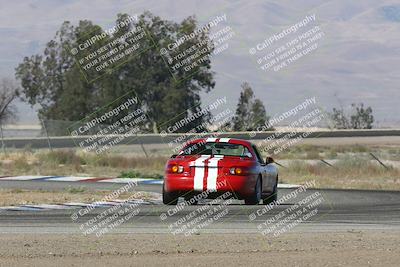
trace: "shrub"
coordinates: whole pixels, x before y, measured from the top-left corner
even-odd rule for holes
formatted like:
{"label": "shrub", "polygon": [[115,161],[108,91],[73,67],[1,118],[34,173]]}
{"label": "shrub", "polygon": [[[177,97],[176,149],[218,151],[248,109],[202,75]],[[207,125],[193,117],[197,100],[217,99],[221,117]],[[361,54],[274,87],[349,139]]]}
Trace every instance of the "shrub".
{"label": "shrub", "polygon": [[79,164],[83,164],[85,163],[83,159],[79,156],[72,150],[56,150],[45,153],[40,153],[39,156],[40,161],[53,163],[60,164],[74,164],[72,165]]}

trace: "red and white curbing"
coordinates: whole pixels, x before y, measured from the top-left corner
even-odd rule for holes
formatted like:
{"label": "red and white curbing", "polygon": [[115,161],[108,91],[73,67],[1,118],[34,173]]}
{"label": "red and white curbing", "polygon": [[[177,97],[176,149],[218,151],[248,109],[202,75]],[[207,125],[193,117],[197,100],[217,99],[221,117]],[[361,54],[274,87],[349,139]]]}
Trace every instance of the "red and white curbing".
{"label": "red and white curbing", "polygon": [[[91,182],[114,183],[119,183],[121,184],[134,183],[147,185],[152,184],[159,185],[163,184],[163,179],[143,178],[122,178],[98,177],[76,176],[0,176],[0,182],[3,181],[41,181],[64,182]],[[297,188],[302,185],[294,184],[278,184],[278,188],[288,188],[286,189]]]}
{"label": "red and white curbing", "polygon": [[67,182],[98,182],[119,183],[124,184],[128,183],[133,182],[140,184],[163,184],[163,179],[143,178],[129,178],[97,177],[75,176],[0,176],[0,182],[3,181],[44,181]]}
{"label": "red and white curbing", "polygon": [[[0,176],[0,181],[35,181],[70,182],[94,182],[113,183],[117,183],[126,184],[132,182],[139,184],[154,184],[159,185],[163,184],[163,179],[143,178],[120,178],[98,177],[74,176]],[[288,189],[300,187],[302,185],[294,184],[278,184],[278,188],[284,188]]]}
{"label": "red and white curbing", "polygon": [[158,205],[162,203],[161,198],[160,197],[149,200],[142,200],[142,199],[126,201],[122,200],[118,200],[103,202],[100,201],[92,203],[73,203],[51,204],[24,205],[16,206],[10,206],[0,207],[0,212],[3,211],[35,211],[56,210],[75,209],[88,207],[105,208],[120,205],[125,205],[140,204],[147,205],[154,204]]}

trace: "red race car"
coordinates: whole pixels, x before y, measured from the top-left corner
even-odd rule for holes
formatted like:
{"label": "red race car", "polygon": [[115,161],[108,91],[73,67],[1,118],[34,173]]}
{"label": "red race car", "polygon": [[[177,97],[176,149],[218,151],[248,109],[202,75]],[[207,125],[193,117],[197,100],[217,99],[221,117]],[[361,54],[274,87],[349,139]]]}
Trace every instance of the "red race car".
{"label": "red race car", "polygon": [[[198,199],[194,196],[202,195],[212,199],[222,195],[227,192],[231,192],[233,197],[237,199],[244,199],[246,205],[257,205],[262,198],[264,204],[272,203],[277,197],[278,171],[271,157],[267,157],[265,163],[255,145],[245,140],[225,138],[207,138],[194,140],[186,144],[177,155],[173,155],[167,162],[163,186],[163,204],[176,205],[179,197],[184,197],[188,204],[196,204]],[[188,201],[195,199],[195,201]]]}

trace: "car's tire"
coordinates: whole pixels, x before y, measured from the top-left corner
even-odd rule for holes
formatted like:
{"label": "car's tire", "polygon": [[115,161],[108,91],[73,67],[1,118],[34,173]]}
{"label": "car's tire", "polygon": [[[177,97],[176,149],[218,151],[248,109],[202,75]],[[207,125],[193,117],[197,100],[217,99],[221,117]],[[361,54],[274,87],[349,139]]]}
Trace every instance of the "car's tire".
{"label": "car's tire", "polygon": [[259,177],[256,182],[254,194],[251,196],[247,198],[245,198],[245,204],[248,205],[258,205],[261,199],[262,191],[262,187],[261,180]]}
{"label": "car's tire", "polygon": [[266,205],[270,204],[275,201],[277,200],[278,194],[277,186],[278,184],[278,177],[277,175],[276,184],[274,186],[273,191],[270,195],[265,198],[263,198],[263,204]]}
{"label": "car's tire", "polygon": [[178,201],[178,195],[174,193],[170,192],[166,192],[163,185],[163,190],[162,194],[163,204],[168,205],[177,205]]}

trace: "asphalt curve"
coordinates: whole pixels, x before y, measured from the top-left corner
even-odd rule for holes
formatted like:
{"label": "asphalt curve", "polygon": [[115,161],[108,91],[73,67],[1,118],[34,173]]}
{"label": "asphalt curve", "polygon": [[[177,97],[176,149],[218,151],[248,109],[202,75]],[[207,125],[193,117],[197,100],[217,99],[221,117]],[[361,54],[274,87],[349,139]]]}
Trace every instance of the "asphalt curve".
{"label": "asphalt curve", "polygon": [[[266,212],[266,205],[246,206],[239,201],[226,202],[212,205],[208,202],[193,206],[185,206],[180,209],[174,209],[174,206],[158,205],[142,205],[136,206],[138,213],[123,222],[110,230],[114,233],[187,233],[181,229],[187,218],[193,219],[195,214],[199,215],[210,209],[219,210],[222,215],[215,217],[213,221],[198,228],[198,233],[204,232],[219,233],[257,233],[281,221],[280,227],[287,226],[286,230],[306,232],[311,231],[356,231],[369,229],[380,230],[400,230],[400,192],[390,191],[312,189],[293,195],[294,189],[279,189],[278,200],[286,199],[283,203],[274,206]],[[75,220],[71,219],[78,209],[31,211],[0,211],[0,233],[82,233],[89,221],[97,220],[101,214],[113,215],[118,212],[105,207],[92,209]],[[84,187],[89,190],[116,189],[122,185],[103,183],[38,182],[22,181],[1,181],[0,188],[60,190],[69,187]],[[283,214],[294,214],[301,203],[311,211],[316,211],[312,215],[305,217],[299,224],[298,218],[289,216],[285,217],[279,216]],[[139,185],[135,190],[161,192],[161,185]]]}

